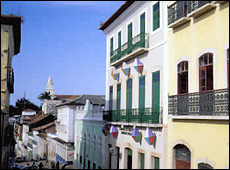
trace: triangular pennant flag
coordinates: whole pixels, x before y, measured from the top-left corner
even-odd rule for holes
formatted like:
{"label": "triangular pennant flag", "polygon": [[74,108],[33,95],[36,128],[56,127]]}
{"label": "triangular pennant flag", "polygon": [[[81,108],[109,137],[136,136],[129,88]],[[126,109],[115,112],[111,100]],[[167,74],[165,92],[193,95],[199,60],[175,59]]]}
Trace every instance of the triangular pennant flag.
{"label": "triangular pennant flag", "polygon": [[103,124],[102,131],[105,136],[108,136],[109,132],[109,127],[106,123],[104,126]]}
{"label": "triangular pennant flag", "polygon": [[118,80],[119,78],[119,74],[115,68],[113,68],[111,72],[111,76],[115,79],[113,80]]}
{"label": "triangular pennant flag", "polygon": [[116,137],[118,133],[118,132],[115,126],[111,126],[110,131],[110,132],[113,136],[115,139]]}
{"label": "triangular pennant flag", "polygon": [[147,142],[149,145],[153,145],[155,142],[156,137],[155,133],[151,133],[153,132],[148,128],[147,128],[145,133],[145,137],[144,137]]}
{"label": "triangular pennant flag", "polygon": [[123,62],[122,67],[121,69],[123,73],[127,76],[129,76],[130,72],[130,66],[129,68],[125,62]]}
{"label": "triangular pennant flag", "polygon": [[136,142],[140,142],[141,140],[141,133],[136,129],[138,128],[134,128],[132,133],[132,137],[135,141]]}
{"label": "triangular pennant flag", "polygon": [[135,68],[137,72],[142,74],[143,69],[143,65],[139,59],[137,57],[134,62],[134,68]]}

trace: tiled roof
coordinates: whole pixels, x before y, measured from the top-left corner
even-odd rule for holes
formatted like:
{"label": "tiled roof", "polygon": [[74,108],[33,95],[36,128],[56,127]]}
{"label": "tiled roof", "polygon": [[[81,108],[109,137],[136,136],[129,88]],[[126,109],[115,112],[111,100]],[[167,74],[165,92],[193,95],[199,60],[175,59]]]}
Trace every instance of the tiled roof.
{"label": "tiled roof", "polygon": [[73,100],[71,100],[62,104],[57,105],[57,106],[72,105],[84,105],[86,104],[86,100],[89,100],[91,104],[96,105],[105,105],[105,96],[103,95],[83,95]]}
{"label": "tiled roof", "polygon": [[35,111],[31,109],[28,109],[24,110],[24,112],[35,112]]}
{"label": "tiled roof", "polygon": [[46,133],[56,133],[57,131],[56,130],[56,126],[54,125],[50,127],[45,130]]}
{"label": "tiled roof", "polygon": [[38,116],[37,116],[33,119],[32,120],[27,122],[28,125],[30,125],[42,120],[43,119],[49,116],[50,115],[42,114],[38,114]]}
{"label": "tiled roof", "polygon": [[27,117],[23,119],[23,121],[27,121],[31,120],[37,116],[33,115],[28,115]]}
{"label": "tiled roof", "polygon": [[106,29],[109,25],[121,15],[133,2],[136,2],[134,1],[126,1],[112,16],[98,29],[102,30]]}
{"label": "tiled roof", "polygon": [[55,121],[52,122],[41,126],[31,129],[37,131],[46,129],[55,124]]}
{"label": "tiled roof", "polygon": [[61,99],[59,100],[63,99],[70,100],[70,99],[74,99],[80,96],[81,95],[59,95],[55,94],[53,95],[57,98],[55,99]]}
{"label": "tiled roof", "polygon": [[48,128],[44,131],[39,133],[37,136],[41,137],[45,139],[47,137],[47,133],[56,133],[56,126],[54,125]]}
{"label": "tiled roof", "polygon": [[43,132],[40,132],[37,136],[44,138],[48,137],[47,136],[47,133]]}

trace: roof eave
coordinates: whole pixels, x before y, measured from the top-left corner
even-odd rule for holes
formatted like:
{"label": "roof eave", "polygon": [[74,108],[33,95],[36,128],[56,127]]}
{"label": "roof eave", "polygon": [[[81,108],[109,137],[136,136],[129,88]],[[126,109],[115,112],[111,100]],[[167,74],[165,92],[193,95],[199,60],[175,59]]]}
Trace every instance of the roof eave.
{"label": "roof eave", "polygon": [[121,15],[131,4],[135,2],[136,1],[126,1],[112,16],[102,25],[100,26],[99,30],[103,30],[102,31],[106,29],[109,25]]}

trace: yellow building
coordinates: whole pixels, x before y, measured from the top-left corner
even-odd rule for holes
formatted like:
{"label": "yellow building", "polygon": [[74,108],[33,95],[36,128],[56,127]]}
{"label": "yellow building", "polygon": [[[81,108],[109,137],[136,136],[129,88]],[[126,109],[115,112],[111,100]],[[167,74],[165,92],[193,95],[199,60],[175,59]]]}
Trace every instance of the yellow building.
{"label": "yellow building", "polygon": [[186,169],[229,168],[229,91],[229,57],[228,53],[229,49],[229,1],[175,1],[168,3],[168,38],[169,78],[169,110],[167,152],[167,168],[174,169],[184,168]]}
{"label": "yellow building", "polygon": [[13,153],[9,150],[13,148],[11,147],[10,142],[11,142],[13,135],[13,131],[11,136],[11,131],[9,130],[13,128],[9,127],[8,128],[9,107],[10,93],[14,93],[14,73],[12,67],[11,68],[12,62],[12,56],[13,56],[19,53],[20,49],[21,31],[21,17],[14,16],[10,15],[1,15],[1,113],[0,117],[1,121],[1,137],[2,137],[0,142],[1,144],[0,150],[1,160],[0,158],[1,169],[4,169],[8,167],[9,157],[13,155],[10,154]]}

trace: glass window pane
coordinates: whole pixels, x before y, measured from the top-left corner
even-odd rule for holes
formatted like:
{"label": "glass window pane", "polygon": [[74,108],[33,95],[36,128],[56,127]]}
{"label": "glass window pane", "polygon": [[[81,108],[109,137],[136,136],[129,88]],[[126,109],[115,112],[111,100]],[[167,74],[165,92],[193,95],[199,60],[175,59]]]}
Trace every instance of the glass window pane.
{"label": "glass window pane", "polygon": [[209,64],[212,64],[213,62],[213,60],[212,55],[209,55]]}
{"label": "glass window pane", "polygon": [[204,60],[204,64],[207,65],[208,63],[208,59],[207,61],[208,57],[206,54],[204,57],[205,62]]}
{"label": "glass window pane", "polygon": [[205,70],[201,70],[201,78],[205,78]]}
{"label": "glass window pane", "polygon": [[201,57],[200,60],[200,66],[203,66],[204,64],[203,57]]}
{"label": "glass window pane", "polygon": [[188,70],[188,62],[185,62],[185,70]]}
{"label": "glass window pane", "polygon": [[205,86],[205,79],[201,79],[201,86]]}
{"label": "glass window pane", "polygon": [[182,62],[182,71],[184,71],[184,62]]}

